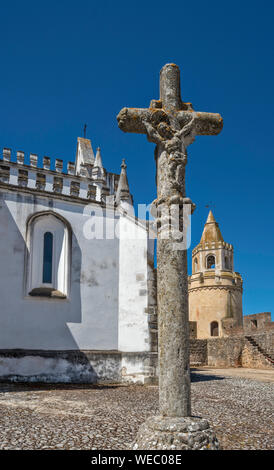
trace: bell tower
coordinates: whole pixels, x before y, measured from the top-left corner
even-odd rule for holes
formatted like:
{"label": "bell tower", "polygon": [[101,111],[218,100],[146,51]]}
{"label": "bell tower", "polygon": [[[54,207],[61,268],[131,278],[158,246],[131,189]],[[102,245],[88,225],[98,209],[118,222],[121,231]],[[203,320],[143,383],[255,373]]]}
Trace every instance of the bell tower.
{"label": "bell tower", "polygon": [[217,336],[226,336],[233,328],[242,326],[242,278],[240,274],[234,271],[233,248],[231,244],[225,242],[223,238],[219,227],[211,210],[206,221],[200,242],[192,251],[192,274],[189,278],[189,321],[196,322],[197,332],[197,338],[207,338]]}

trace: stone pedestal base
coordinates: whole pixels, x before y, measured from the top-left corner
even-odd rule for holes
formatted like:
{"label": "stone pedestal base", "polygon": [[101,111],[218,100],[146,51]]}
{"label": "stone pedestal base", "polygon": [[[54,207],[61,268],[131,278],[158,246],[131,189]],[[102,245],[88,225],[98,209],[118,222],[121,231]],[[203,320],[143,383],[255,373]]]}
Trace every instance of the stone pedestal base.
{"label": "stone pedestal base", "polygon": [[209,427],[209,423],[204,419],[195,417],[174,418],[170,417],[154,416],[156,417],[151,417],[140,427],[135,441],[133,444],[133,450],[219,450],[219,443],[213,431]]}

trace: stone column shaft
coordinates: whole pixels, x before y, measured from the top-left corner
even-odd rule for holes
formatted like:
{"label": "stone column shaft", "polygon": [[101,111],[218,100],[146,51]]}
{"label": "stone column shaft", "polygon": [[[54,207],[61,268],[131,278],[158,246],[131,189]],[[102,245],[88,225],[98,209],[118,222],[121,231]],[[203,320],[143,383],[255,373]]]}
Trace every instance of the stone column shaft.
{"label": "stone column shaft", "polygon": [[[169,239],[161,238],[165,228],[161,226],[160,235],[157,242],[157,289],[158,323],[159,359],[159,398],[160,412],[162,416],[179,417],[191,416],[190,398],[189,344],[188,317],[187,251],[175,249],[177,242],[169,231]],[[170,158],[161,146],[157,146],[156,151],[158,200],[163,201],[164,210],[168,210],[170,198],[176,196],[180,197],[185,191],[182,186],[180,193],[174,189],[174,182],[171,171],[166,171],[169,167],[168,160]],[[183,211],[180,210],[179,228],[182,232],[183,226]],[[161,221],[163,226],[165,222],[162,217]]]}

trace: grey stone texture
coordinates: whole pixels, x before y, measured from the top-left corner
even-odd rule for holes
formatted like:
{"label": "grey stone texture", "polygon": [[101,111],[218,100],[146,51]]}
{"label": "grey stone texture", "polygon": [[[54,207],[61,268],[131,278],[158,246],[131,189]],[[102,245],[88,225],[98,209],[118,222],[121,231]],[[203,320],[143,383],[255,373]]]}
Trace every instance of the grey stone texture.
{"label": "grey stone texture", "polygon": [[13,382],[74,383],[88,383],[93,384],[98,383],[102,384],[107,383],[123,383],[148,384],[155,383],[157,375],[157,353],[149,352],[135,352],[76,350],[67,351],[23,350],[0,350],[0,382]]}
{"label": "grey stone texture", "polygon": [[192,366],[207,365],[208,363],[208,359],[207,340],[205,339],[190,339],[190,365]]}
{"label": "grey stone texture", "polygon": [[[186,202],[192,204],[185,194],[185,166],[187,162],[187,146],[192,143],[196,134],[218,134],[222,128],[222,119],[219,114],[201,113],[194,112],[191,104],[182,102],[180,92],[180,71],[178,66],[174,64],[166,64],[160,72],[160,100],[151,102],[149,109],[123,108],[117,117],[119,126],[124,132],[145,133],[149,141],[156,144],[155,154],[157,169],[157,199],[154,203],[156,211],[162,215],[158,224],[157,263],[157,280],[159,360],[159,395],[160,415],[164,417],[187,417],[191,415],[189,358],[188,292],[187,263],[187,251],[178,246],[178,235],[171,231],[170,221],[172,206],[176,205],[179,209],[179,231],[187,221],[183,219],[183,207]],[[150,432],[149,423],[142,430]],[[163,218],[163,207],[166,212]]]}
{"label": "grey stone texture", "polygon": [[[123,385],[58,384],[16,383],[0,383],[0,450],[60,449],[69,450],[127,450],[136,436],[140,425],[150,416],[158,414],[158,387],[153,386]],[[273,438],[273,373],[267,370],[267,375],[260,370],[257,374],[247,369],[220,370],[216,371],[199,369],[192,373],[192,404],[194,416],[204,416],[218,436],[221,447],[225,450],[272,450],[274,445]]]}
{"label": "grey stone texture", "polygon": [[243,318],[243,323],[244,331],[246,332],[253,333],[253,334],[265,329],[270,329],[274,328],[273,324],[271,321],[271,313],[269,312],[261,312],[263,313],[258,313],[249,315],[245,315]]}
{"label": "grey stone texture", "polygon": [[196,417],[173,418],[157,416],[148,419],[139,429],[136,441],[133,446],[133,450],[149,450],[153,449],[160,450],[174,449],[179,450],[219,450],[219,443],[213,431],[210,429],[208,421],[204,419]]}
{"label": "grey stone texture", "polygon": [[246,335],[237,335],[229,337],[209,339],[207,341],[208,363],[209,366],[220,367],[246,367],[268,369],[274,369],[274,352],[273,347],[274,331],[272,330],[250,336]]}

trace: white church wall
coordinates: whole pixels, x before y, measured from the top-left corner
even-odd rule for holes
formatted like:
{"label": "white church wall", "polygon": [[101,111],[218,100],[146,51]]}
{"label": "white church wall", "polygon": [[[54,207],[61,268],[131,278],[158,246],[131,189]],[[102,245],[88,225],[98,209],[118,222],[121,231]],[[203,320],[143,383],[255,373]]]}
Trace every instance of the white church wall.
{"label": "white church wall", "polygon": [[119,285],[119,333],[118,346],[120,351],[150,351],[150,346],[148,316],[147,312],[148,306],[148,254],[149,246],[147,232],[143,226],[136,224],[134,218],[128,218],[124,216],[120,220],[120,255],[119,276],[120,280]]}
{"label": "white church wall", "polygon": [[[83,227],[87,219],[83,214],[84,205],[53,198],[42,197],[26,193],[1,190],[0,195],[0,263],[0,349],[73,350],[81,349],[110,350],[118,348],[118,294],[119,272],[119,239],[105,240],[86,239],[83,232]],[[27,220],[34,214],[43,211],[51,211],[66,219],[72,228],[70,279],[67,299],[60,299],[28,296],[26,290],[26,234]],[[100,205],[94,204],[94,210],[102,218]]]}

